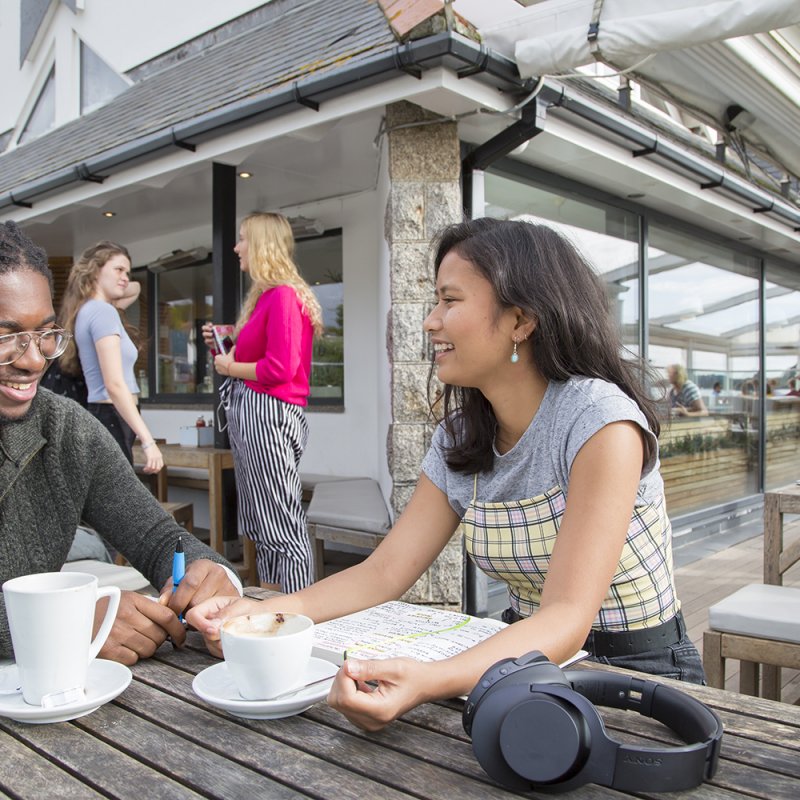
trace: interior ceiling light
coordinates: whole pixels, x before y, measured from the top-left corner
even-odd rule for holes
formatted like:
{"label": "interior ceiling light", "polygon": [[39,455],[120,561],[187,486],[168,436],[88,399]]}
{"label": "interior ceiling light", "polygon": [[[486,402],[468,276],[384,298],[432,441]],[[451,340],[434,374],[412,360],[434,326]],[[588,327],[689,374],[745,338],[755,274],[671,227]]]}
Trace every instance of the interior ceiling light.
{"label": "interior ceiling light", "polygon": [[324,233],[326,227],[318,220],[308,218],[301,216],[289,217],[289,222],[295,239],[306,238],[318,236]]}
{"label": "interior ceiling light", "polygon": [[246,179],[253,177],[253,173],[245,170],[243,170],[238,173],[239,178]]}
{"label": "interior ceiling light", "polygon": [[107,210],[102,212],[103,216],[107,218],[111,218],[115,216],[116,216],[116,212],[109,210]]}
{"label": "interior ceiling light", "polygon": [[188,251],[179,249],[166,254],[147,264],[147,269],[152,272],[157,273],[194,265],[207,262],[210,253],[206,247],[196,247]]}

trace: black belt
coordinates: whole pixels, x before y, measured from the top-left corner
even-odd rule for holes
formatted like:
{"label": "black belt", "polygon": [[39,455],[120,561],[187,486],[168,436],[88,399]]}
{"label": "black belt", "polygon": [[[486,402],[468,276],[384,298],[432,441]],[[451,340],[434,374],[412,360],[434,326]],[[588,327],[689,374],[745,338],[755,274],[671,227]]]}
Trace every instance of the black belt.
{"label": "black belt", "polygon": [[[657,626],[641,629],[622,631],[605,631],[591,630],[583,647],[591,656],[608,657],[633,655],[676,644],[682,640],[686,632],[685,622],[681,611],[673,618]],[[502,618],[504,622],[513,623],[522,618],[512,609],[508,608],[503,613]]]}
{"label": "black belt", "polygon": [[603,631],[591,630],[583,647],[592,655],[602,657],[608,657],[633,655],[676,644],[685,636],[686,630],[685,624],[681,611],[675,617],[657,626],[641,629],[622,631]]}

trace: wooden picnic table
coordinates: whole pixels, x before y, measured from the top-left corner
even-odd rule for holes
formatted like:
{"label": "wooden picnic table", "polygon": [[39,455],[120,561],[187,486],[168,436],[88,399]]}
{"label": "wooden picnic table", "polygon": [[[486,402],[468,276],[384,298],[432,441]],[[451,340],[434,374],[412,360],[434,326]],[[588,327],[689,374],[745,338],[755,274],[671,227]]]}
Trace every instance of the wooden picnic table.
{"label": "wooden picnic table", "polygon": [[[193,676],[214,662],[193,632],[188,646],[180,651],[166,643],[155,656],[133,667],[134,681],[120,696],[87,716],[68,722],[45,725],[23,724],[0,717],[0,796],[19,798],[130,798],[136,800],[187,798],[330,798],[336,800],[371,798],[474,798],[478,800],[519,796],[494,784],[479,767],[461,724],[460,701],[424,704],[378,734],[365,734],[322,701],[299,716],[273,720],[246,720],[209,706],[191,691]],[[713,782],[675,796],[703,800],[721,800],[743,795],[771,800],[796,800],[800,795],[800,708],[705,687],[685,687],[686,691],[711,705],[721,715],[725,728],[719,768]],[[658,724],[629,712],[606,710],[602,713],[612,737],[623,739],[635,735],[670,742],[671,734]],[[588,785],[567,796],[577,798],[625,798],[634,795]],[[636,797],[653,797],[644,791]]]}
{"label": "wooden picnic table", "polygon": [[[233,469],[234,465],[232,450],[227,449],[159,443],[165,466],[156,476],[156,497],[163,502],[168,500],[168,467],[203,469],[208,470],[209,527],[210,545],[217,553],[224,554],[223,533],[223,501],[222,474],[224,470]],[[138,444],[133,447],[134,466],[140,467],[145,464],[146,460],[142,447]]]}

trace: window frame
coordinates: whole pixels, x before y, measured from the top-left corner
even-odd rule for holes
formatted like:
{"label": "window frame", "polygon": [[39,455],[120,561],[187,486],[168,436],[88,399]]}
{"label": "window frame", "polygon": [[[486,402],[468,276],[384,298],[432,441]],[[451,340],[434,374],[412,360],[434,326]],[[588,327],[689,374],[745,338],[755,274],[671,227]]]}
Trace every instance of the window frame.
{"label": "window frame", "polygon": [[[160,274],[147,269],[145,265],[132,269],[132,279],[140,279],[141,274],[146,273],[146,284],[148,321],[146,341],[139,344],[148,346],[147,358],[148,398],[140,398],[141,405],[152,409],[159,408],[198,409],[207,410],[217,404],[217,392],[209,392],[177,393],[156,391],[158,380],[158,354],[157,350],[158,334],[158,278]],[[346,397],[344,332],[342,334],[343,355],[342,370],[342,387],[341,400],[309,395],[307,409],[317,411],[344,412],[346,404]],[[343,227],[329,228],[317,236],[306,237],[296,240],[296,244],[311,240],[338,237],[343,244]],[[209,253],[209,260],[179,268],[189,270],[214,263]],[[241,294],[237,307],[237,316],[247,290],[243,281]],[[342,285],[344,288],[344,263],[342,263]],[[345,327],[346,311],[343,317],[343,332]],[[205,345],[201,346],[205,354]]]}

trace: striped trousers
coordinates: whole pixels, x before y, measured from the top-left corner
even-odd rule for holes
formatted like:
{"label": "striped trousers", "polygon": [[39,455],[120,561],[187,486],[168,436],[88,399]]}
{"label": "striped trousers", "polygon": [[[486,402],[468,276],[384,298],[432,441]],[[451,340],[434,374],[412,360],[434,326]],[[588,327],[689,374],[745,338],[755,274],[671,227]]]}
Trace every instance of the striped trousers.
{"label": "striped trousers", "polygon": [[284,592],[295,592],[313,582],[313,561],[302,503],[302,489],[299,474],[299,463],[308,439],[308,427],[303,408],[252,390],[241,380],[229,380],[221,393],[228,422],[228,430],[233,454],[238,504],[239,533],[255,541],[258,577],[262,583],[279,584]]}

